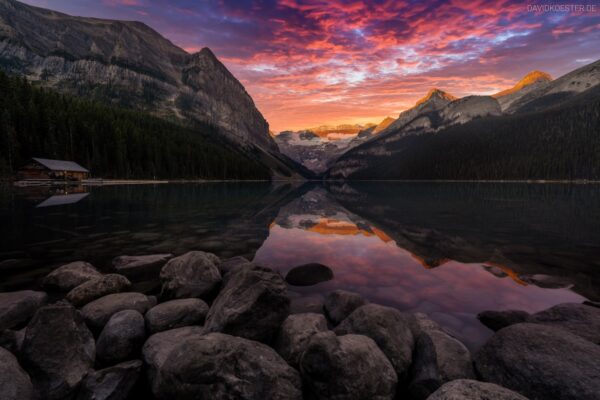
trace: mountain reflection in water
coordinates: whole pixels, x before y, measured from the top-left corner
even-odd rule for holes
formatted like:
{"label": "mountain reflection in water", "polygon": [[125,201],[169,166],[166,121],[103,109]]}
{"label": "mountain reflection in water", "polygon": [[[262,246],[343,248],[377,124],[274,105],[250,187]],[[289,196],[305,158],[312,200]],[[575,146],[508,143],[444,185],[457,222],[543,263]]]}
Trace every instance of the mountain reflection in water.
{"label": "mountain reflection in water", "polygon": [[[193,250],[211,251],[223,258],[241,255],[284,273],[301,264],[320,263],[331,267],[334,279],[306,287],[290,286],[290,293],[297,304],[317,305],[330,290],[343,289],[358,292],[370,300],[403,310],[425,312],[474,349],[492,333],[475,319],[478,311],[516,309],[535,311],[563,302],[580,302],[585,299],[600,300],[600,185],[456,183],[372,183],[318,185],[314,184],[222,183],[93,187],[77,202],[51,200],[55,206],[35,208],[45,199],[59,194],[41,188],[38,194],[5,186],[0,189],[0,214],[3,224],[0,247],[0,291],[38,287],[40,278],[56,266],[75,260],[85,260],[108,272],[114,256],[171,252],[177,255]],[[156,276],[151,283],[143,282],[135,288],[151,293],[159,289]]]}

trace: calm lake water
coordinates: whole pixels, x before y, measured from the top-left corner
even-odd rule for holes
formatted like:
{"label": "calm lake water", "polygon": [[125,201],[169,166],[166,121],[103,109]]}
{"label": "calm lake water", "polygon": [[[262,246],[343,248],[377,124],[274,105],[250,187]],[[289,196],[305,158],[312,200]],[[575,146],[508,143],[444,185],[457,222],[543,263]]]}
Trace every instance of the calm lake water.
{"label": "calm lake water", "polygon": [[[600,185],[456,183],[377,183],[278,185],[263,183],[141,185],[59,189],[0,187],[0,213],[2,228],[0,247],[0,291],[37,287],[41,278],[59,264],[83,259],[108,272],[114,256],[171,252],[178,255],[190,250],[210,251],[224,258],[240,255],[285,274],[296,265],[317,262],[331,267],[334,279],[311,286],[290,287],[294,308],[312,308],[330,291],[341,288],[361,293],[369,300],[403,310],[425,312],[474,349],[484,342],[492,333],[477,321],[476,314],[484,310],[520,309],[534,312],[562,302],[580,302],[586,299],[600,300]],[[156,279],[136,283],[136,289],[151,293],[159,290]]]}

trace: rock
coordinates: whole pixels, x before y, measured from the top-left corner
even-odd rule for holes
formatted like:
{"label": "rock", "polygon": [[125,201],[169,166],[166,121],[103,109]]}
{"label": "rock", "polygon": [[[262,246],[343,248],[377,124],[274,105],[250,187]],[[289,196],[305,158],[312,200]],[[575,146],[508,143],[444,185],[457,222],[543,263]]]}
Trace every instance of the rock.
{"label": "rock", "polygon": [[328,267],[318,263],[311,263],[295,267],[287,273],[285,279],[290,285],[299,286],[310,286],[315,284],[333,279],[333,271]]}
{"label": "rock", "polygon": [[27,326],[20,355],[24,368],[29,372],[37,397],[51,400],[67,398],[73,394],[84,377],[94,364],[95,358],[95,343],[92,335],[79,312],[70,305],[58,303],[40,308]]}
{"label": "rock", "polygon": [[213,254],[199,251],[192,251],[170,260],[162,269],[160,273],[160,278],[163,283],[161,294],[162,299],[171,299],[196,297],[209,300],[215,295],[219,288],[222,280],[221,275],[217,266],[220,262],[218,257]]}
{"label": "rock", "polygon": [[124,361],[133,359],[138,357],[142,346],[145,340],[145,329],[144,318],[138,311],[132,310],[124,310],[114,314],[107,323],[103,329],[98,339],[96,347],[98,362],[103,365],[112,365]]}
{"label": "rock", "polygon": [[83,381],[78,395],[77,400],[126,400],[131,390],[135,385],[140,375],[143,363],[139,360],[132,360],[115,365],[111,367],[89,373]]}
{"label": "rock", "polygon": [[412,326],[411,329],[416,337],[421,331],[438,330],[442,330],[441,326],[430,318],[426,314],[419,312],[413,314],[416,325]]}
{"label": "rock", "polygon": [[224,276],[230,272],[239,270],[239,269],[247,267],[251,267],[255,265],[251,262],[245,258],[240,256],[236,256],[228,259],[222,260],[218,265],[219,270],[222,276]]}
{"label": "rock", "polygon": [[173,258],[173,254],[154,254],[152,255],[130,256],[125,255],[117,257],[112,261],[113,268],[120,274],[130,277],[136,277],[134,278],[156,276],[169,259]]}
{"label": "rock", "polygon": [[76,261],[62,266],[56,269],[46,276],[43,281],[43,286],[50,289],[67,292],[87,281],[91,279],[101,277],[102,275],[94,266],[89,263],[82,261]]}
{"label": "rock", "polygon": [[181,299],[168,301],[160,304],[150,309],[145,315],[146,327],[151,334],[171,329],[193,325],[201,325],[204,321],[209,308],[207,304],[200,299],[192,298],[190,299]]}
{"label": "rock", "polygon": [[549,288],[553,289],[558,288],[564,288],[573,286],[572,282],[566,278],[562,277],[552,276],[541,274],[535,274],[531,275],[519,275],[519,279],[529,284],[532,284],[542,288]]}
{"label": "rock", "polygon": [[530,314],[524,311],[514,310],[496,311],[490,310],[492,311],[484,311],[478,314],[477,317],[482,324],[494,331],[497,331],[507,326],[522,322],[524,322],[528,318]]}
{"label": "rock", "polygon": [[7,350],[0,348],[0,397],[4,400],[33,400],[33,387],[30,379],[26,372],[22,369],[17,360],[16,357]]}
{"label": "rock", "polygon": [[470,352],[462,342],[443,331],[439,330],[433,330],[425,333],[432,339],[435,348],[439,371],[442,382],[446,382],[457,379],[468,379],[475,378],[472,362],[472,358]]}
{"label": "rock", "polygon": [[0,332],[0,347],[2,347],[16,355],[18,355],[21,349],[25,333],[25,328],[17,331],[8,329]]}
{"label": "rock", "polygon": [[528,400],[527,398],[515,392],[492,383],[488,383],[465,379],[460,379],[446,383],[431,395],[427,400]]}
{"label": "rock", "polygon": [[343,290],[337,290],[330,293],[326,298],[323,306],[325,314],[332,324],[337,325],[348,316],[356,309],[368,303],[361,295]]}
{"label": "rock", "polygon": [[410,369],[410,383],[408,387],[408,391],[411,399],[418,400],[422,400],[426,399],[441,386],[442,382],[439,371],[435,346],[429,335],[422,333],[415,339],[415,347],[413,357],[413,362]]}
{"label": "rock", "polygon": [[327,330],[327,322],[323,314],[309,313],[299,314],[289,315],[283,323],[274,346],[275,350],[294,368],[298,368],[301,356],[305,350],[311,337],[318,332],[322,332]]}
{"label": "rock", "polygon": [[147,368],[147,376],[153,393],[158,393],[163,384],[161,372],[163,369],[164,364],[174,347],[192,337],[200,337],[204,335],[204,328],[197,326],[190,326],[161,332],[153,335],[148,338],[143,346],[142,353],[143,360]]}
{"label": "rock", "polygon": [[600,302],[596,301],[593,301],[587,300],[582,303],[585,305],[591,306],[593,307],[600,308]]}
{"label": "rock", "polygon": [[47,302],[47,297],[46,293],[42,292],[27,290],[21,291],[0,293],[0,331],[7,329],[13,328],[28,321],[40,307]]}
{"label": "rock", "polygon": [[112,315],[120,311],[127,310],[135,310],[142,314],[155,305],[156,301],[145,295],[139,293],[125,292],[104,296],[85,305],[81,310],[87,324],[94,329],[102,329]]}
{"label": "rock", "polygon": [[[290,314],[295,314],[314,313],[323,314],[323,296],[319,294],[305,295],[297,297],[291,298],[290,305]],[[289,291],[288,296],[289,298]]]}
{"label": "rock", "polygon": [[414,346],[414,338],[410,327],[414,322],[411,316],[401,313],[395,309],[375,304],[368,304],[358,308],[352,313],[336,327],[335,333],[339,335],[352,334],[357,334],[364,335],[374,340],[377,345],[383,352],[391,362],[398,376],[398,380],[402,382],[407,378],[408,370],[412,361],[412,354]]}
{"label": "rock", "polygon": [[557,327],[584,338],[596,344],[600,344],[600,308],[577,303],[563,303],[532,315],[528,318],[527,322]]}
{"label": "rock", "polygon": [[497,384],[518,392],[532,399],[557,400],[588,400],[597,399],[600,392],[600,346],[556,327],[527,323],[519,323],[500,330],[482,347],[475,357],[475,368],[483,380]]}
{"label": "rock", "polygon": [[89,280],[74,288],[67,294],[66,299],[76,307],[80,307],[92,301],[104,296],[111,294],[123,292],[130,289],[131,285],[130,281],[125,276],[117,274],[109,274]]}
{"label": "rock", "polygon": [[164,353],[161,364],[148,366],[158,374],[151,374],[151,385],[154,395],[159,399],[246,399],[250,400],[279,399],[302,399],[301,382],[298,372],[289,366],[285,362],[274,350],[260,343],[219,333],[212,333],[205,335],[190,335],[174,344],[169,345],[169,350]]}
{"label": "rock", "polygon": [[230,275],[225,285],[213,303],[206,318],[205,329],[209,332],[221,332],[263,342],[268,342],[275,336],[284,319],[288,316],[290,301],[286,294],[286,285],[280,275],[270,269],[258,266],[244,268]]}
{"label": "rock", "polygon": [[301,373],[308,389],[316,399],[342,399],[346,400],[373,399],[381,400],[394,398],[396,389],[397,377],[392,365],[372,339],[362,335],[352,335],[336,336],[331,330],[313,335],[300,361]]}

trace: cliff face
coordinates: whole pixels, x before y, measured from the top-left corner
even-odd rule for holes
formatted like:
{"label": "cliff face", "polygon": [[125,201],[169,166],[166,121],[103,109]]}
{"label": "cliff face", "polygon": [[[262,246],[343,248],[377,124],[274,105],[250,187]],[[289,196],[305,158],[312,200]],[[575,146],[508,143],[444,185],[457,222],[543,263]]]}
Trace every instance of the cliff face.
{"label": "cliff face", "polygon": [[13,0],[0,0],[0,67],[10,72],[21,74],[33,81],[62,91],[149,111],[159,116],[209,122],[219,127],[228,138],[245,147],[258,147],[268,152],[277,152],[277,147],[269,134],[267,123],[242,85],[213,54],[207,47],[194,54],[187,53],[141,22],[106,20],[71,16],[22,4]]}

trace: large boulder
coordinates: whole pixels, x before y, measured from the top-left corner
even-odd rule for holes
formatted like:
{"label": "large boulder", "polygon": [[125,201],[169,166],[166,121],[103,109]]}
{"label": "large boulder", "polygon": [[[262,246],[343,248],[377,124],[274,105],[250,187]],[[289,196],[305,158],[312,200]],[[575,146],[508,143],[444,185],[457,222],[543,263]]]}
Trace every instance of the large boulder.
{"label": "large boulder", "polygon": [[22,369],[14,355],[8,351],[0,347],[0,397],[4,400],[32,400],[34,394],[33,387],[30,379],[26,372]]}
{"label": "large boulder", "polygon": [[532,315],[527,320],[527,322],[557,327],[584,338],[596,344],[600,344],[600,308],[578,303],[563,303]]}
{"label": "large boulder", "polygon": [[460,379],[446,383],[431,395],[427,400],[528,400],[527,398],[518,393],[492,383],[488,383],[465,379]]}
{"label": "large boulder", "polygon": [[372,339],[362,335],[352,335],[336,336],[331,330],[313,335],[300,361],[300,369],[308,390],[315,399],[342,399],[347,400],[374,399],[381,400],[394,398],[396,390],[397,377],[392,365]]}
{"label": "large boulder", "polygon": [[157,276],[160,270],[173,255],[171,254],[154,254],[150,255],[145,255],[131,256],[125,255],[114,258],[112,262],[112,265],[116,272],[131,278],[137,278],[144,277],[148,278]]}
{"label": "large boulder", "polygon": [[284,319],[288,316],[290,301],[286,294],[286,287],[285,283],[279,274],[270,269],[258,266],[247,267],[229,275],[225,285],[213,303],[207,315],[205,326],[207,332],[220,332],[268,343],[273,339]]}
{"label": "large boulder", "polygon": [[159,366],[150,364],[150,369],[157,371],[157,375],[150,375],[153,392],[158,399],[194,399],[198,398],[262,400],[266,399],[285,400],[302,399],[301,382],[298,372],[289,366],[274,350],[260,343],[219,333],[212,333],[205,335],[191,335],[170,346]]}
{"label": "large boulder", "polygon": [[24,328],[20,330],[13,330],[7,329],[0,332],[0,347],[2,347],[16,355],[18,355],[22,346],[24,338],[26,328]]}
{"label": "large boulder", "polygon": [[131,283],[125,276],[117,274],[108,274],[103,276],[89,280],[74,288],[67,294],[66,299],[72,304],[77,307],[80,307],[94,300],[107,295],[126,291],[131,288]]}
{"label": "large boulder", "polygon": [[337,290],[330,293],[326,298],[323,305],[323,308],[327,317],[334,325],[338,325],[343,320],[347,317],[356,309],[368,303],[361,295],[343,290]]}
{"label": "large boulder", "polygon": [[142,363],[139,359],[125,362],[100,370],[91,372],[86,376],[81,385],[78,395],[77,400],[123,400],[127,399],[131,390],[135,385],[140,375],[142,367]]}
{"label": "large boulder", "polygon": [[27,290],[21,291],[0,293],[0,331],[15,327],[28,321],[40,307],[47,302],[47,295],[43,292]]}
{"label": "large boulder", "polygon": [[298,368],[300,359],[308,344],[311,337],[318,332],[322,332],[327,330],[327,322],[323,314],[309,313],[297,314],[289,315],[284,321],[282,325],[276,341],[274,347],[279,354],[293,367]]}
{"label": "large boulder", "polygon": [[42,283],[44,287],[55,290],[59,290],[65,292],[69,291],[83,283],[91,279],[101,277],[102,275],[94,266],[89,263],[82,261],[77,261],[61,266],[53,271],[44,278]]}
{"label": "large boulder", "polygon": [[145,328],[144,317],[138,312],[134,310],[124,310],[114,314],[107,323],[101,332],[96,345],[97,357],[98,362],[103,365],[112,365],[124,361],[138,358],[142,346],[145,340]]}
{"label": "large boulder", "polygon": [[477,317],[482,324],[494,331],[497,331],[505,327],[518,323],[525,322],[529,318],[530,314],[524,311],[516,310],[495,311],[491,310],[489,311],[484,311],[478,314]]}
{"label": "large boulder", "polygon": [[368,304],[358,308],[353,312],[335,328],[335,333],[339,335],[352,334],[364,335],[374,340],[377,345],[390,360],[401,382],[406,379],[412,360],[412,354],[414,346],[414,337],[410,328],[414,323],[412,315],[402,313],[395,309],[375,304]]}
{"label": "large boulder", "polygon": [[160,273],[160,278],[163,283],[161,293],[161,297],[165,299],[171,299],[197,297],[207,300],[211,299],[217,292],[221,284],[222,279],[218,267],[220,261],[218,257],[213,254],[200,251],[192,251],[170,260],[169,260]]}
{"label": "large boulder", "polygon": [[410,370],[410,382],[408,386],[408,392],[412,400],[422,400],[426,399],[436,390],[441,386],[442,382],[439,371],[435,346],[429,335],[420,332],[415,341],[415,348],[413,354],[413,361]]}
{"label": "large boulder", "polygon": [[559,400],[588,400],[597,399],[600,392],[600,346],[562,329],[554,327],[528,323],[519,323],[500,330],[482,347],[475,357],[475,367],[482,379],[514,390],[534,400]]}
{"label": "large boulder", "polygon": [[157,305],[149,310],[145,315],[146,327],[151,334],[167,330],[192,325],[201,325],[204,321],[209,308],[207,304],[200,299],[194,298],[188,299],[180,299],[168,301]]}
{"label": "large boulder", "polygon": [[150,297],[143,294],[131,292],[126,292],[107,295],[91,302],[84,306],[81,310],[87,324],[92,328],[97,330],[102,329],[111,317],[117,312],[125,310],[135,310],[142,314],[155,305],[156,301]]}
{"label": "large boulder", "polygon": [[333,278],[333,271],[327,266],[317,263],[311,263],[292,268],[286,275],[285,279],[290,285],[299,286],[310,286],[322,282],[330,280]]}
{"label": "large boulder", "polygon": [[74,393],[81,381],[94,364],[95,358],[95,343],[92,334],[78,311],[70,305],[64,304],[55,304],[40,308],[36,313],[28,325],[26,331],[20,354],[24,367],[28,372],[31,378],[38,397],[51,400],[67,398]]}
{"label": "large boulder", "polygon": [[218,266],[220,272],[223,277],[230,272],[234,272],[240,269],[256,265],[245,258],[240,256],[236,256],[225,260],[221,260]]}

